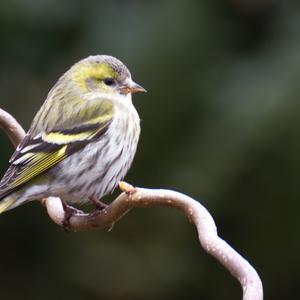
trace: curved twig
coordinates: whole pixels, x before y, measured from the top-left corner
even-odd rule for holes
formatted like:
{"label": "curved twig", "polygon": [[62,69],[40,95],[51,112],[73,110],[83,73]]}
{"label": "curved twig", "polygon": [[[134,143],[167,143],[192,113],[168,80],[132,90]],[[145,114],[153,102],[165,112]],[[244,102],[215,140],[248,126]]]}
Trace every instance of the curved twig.
{"label": "curved twig", "polygon": [[14,146],[16,148],[25,135],[25,131],[12,115],[11,115],[2,109],[0,107],[0,128],[2,128],[7,135]]}
{"label": "curved twig", "polygon": [[[262,283],[255,269],[238,253],[228,244],[218,236],[216,226],[214,220],[205,207],[195,200],[183,194],[174,191],[168,190],[136,188],[124,182],[120,182],[120,188],[123,192],[110,204],[100,212],[88,214],[74,214],[70,219],[70,228],[75,231],[88,230],[110,227],[127,213],[132,207],[148,207],[159,206],[172,207],[182,211],[197,228],[199,240],[204,250],[214,257],[229,270],[234,277],[239,281],[242,287],[244,300],[263,300],[263,290]],[[4,110],[0,109],[0,126],[5,132],[16,147],[25,134],[24,130],[14,118]],[[50,218],[57,224],[62,226],[64,221],[65,213],[60,199],[55,197],[50,197],[42,200],[46,206]]]}

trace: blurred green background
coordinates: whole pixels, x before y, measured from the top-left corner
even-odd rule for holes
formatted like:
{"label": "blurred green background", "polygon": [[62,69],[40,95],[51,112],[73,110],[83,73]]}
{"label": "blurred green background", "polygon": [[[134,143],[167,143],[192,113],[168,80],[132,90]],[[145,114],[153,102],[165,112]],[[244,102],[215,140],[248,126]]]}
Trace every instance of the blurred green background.
{"label": "blurred green background", "polygon": [[[248,259],[260,274],[264,284],[266,299],[295,299],[299,297],[300,240],[299,236],[300,106],[300,2],[285,0],[218,0],[120,1],[0,0],[0,106],[12,113],[26,129],[57,78],[78,60],[92,54],[112,54],[128,65],[135,79],[149,91],[146,95],[134,95],[134,101],[142,120],[142,135],[135,161],[126,179],[134,185],[155,188],[170,188],[187,194],[201,201],[214,216],[220,235]],[[117,224],[111,232],[102,231],[78,233],[66,233],[48,218],[44,208],[36,201],[0,216],[1,245],[0,281],[1,299],[187,299],[242,299],[240,286],[223,267],[203,251],[198,242],[195,229],[182,214],[174,210],[162,208],[135,209]],[[13,148],[5,135],[1,131],[1,175],[6,170]]]}

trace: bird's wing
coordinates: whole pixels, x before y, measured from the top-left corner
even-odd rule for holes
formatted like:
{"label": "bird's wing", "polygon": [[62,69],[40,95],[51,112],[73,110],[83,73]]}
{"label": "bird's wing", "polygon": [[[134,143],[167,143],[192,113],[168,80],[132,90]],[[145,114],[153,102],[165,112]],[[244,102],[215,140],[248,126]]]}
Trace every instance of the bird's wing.
{"label": "bird's wing", "polygon": [[[37,133],[34,127],[31,128],[12,156],[10,160],[11,165],[0,182],[0,200],[4,197],[20,187],[24,184],[57,164],[73,153],[79,150],[105,133],[114,115],[114,107],[111,101],[102,100],[94,100],[90,107],[88,107],[87,113],[82,115],[79,122],[67,120],[58,122],[59,126],[54,126],[46,131]],[[96,108],[98,113],[94,114]]]}

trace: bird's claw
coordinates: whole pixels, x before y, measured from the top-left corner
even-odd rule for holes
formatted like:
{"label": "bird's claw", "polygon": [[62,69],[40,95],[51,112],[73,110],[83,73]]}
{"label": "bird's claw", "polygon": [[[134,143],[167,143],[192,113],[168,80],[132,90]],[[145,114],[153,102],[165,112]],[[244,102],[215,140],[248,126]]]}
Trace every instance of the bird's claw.
{"label": "bird's claw", "polygon": [[102,210],[106,208],[107,206],[108,205],[103,202],[93,197],[91,197],[90,200],[94,203],[95,207],[94,213],[95,212],[97,212]]}
{"label": "bird's claw", "polygon": [[71,226],[70,225],[70,220],[73,215],[84,214],[84,212],[80,210],[68,205],[65,203],[63,203],[64,212],[65,212],[64,218],[62,224],[63,228],[68,232],[72,230]]}

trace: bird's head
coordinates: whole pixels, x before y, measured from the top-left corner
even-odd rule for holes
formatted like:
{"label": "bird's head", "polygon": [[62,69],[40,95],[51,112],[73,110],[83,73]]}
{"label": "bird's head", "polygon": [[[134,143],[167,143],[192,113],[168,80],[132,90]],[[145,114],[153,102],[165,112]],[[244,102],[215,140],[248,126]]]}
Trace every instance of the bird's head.
{"label": "bird's head", "polygon": [[140,92],[145,92],[146,90],[141,86],[133,81],[130,73],[127,67],[119,60],[111,56],[101,55],[90,56],[78,62],[71,68],[70,72],[72,79],[80,89],[82,93],[92,93],[94,92],[107,94],[112,96],[118,94],[125,95]]}

